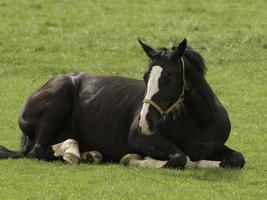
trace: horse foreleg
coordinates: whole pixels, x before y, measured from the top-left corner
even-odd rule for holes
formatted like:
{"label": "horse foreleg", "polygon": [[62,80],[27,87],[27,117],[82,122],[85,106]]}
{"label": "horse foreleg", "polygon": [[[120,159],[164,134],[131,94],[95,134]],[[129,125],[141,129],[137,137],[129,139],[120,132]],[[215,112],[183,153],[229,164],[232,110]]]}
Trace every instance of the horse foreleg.
{"label": "horse foreleg", "polygon": [[187,161],[185,167],[186,168],[219,168],[220,166],[221,161],[220,163],[220,161],[216,161],[204,160],[195,161],[191,161],[191,160],[187,155]]}
{"label": "horse foreleg", "polygon": [[[191,150],[189,154],[190,158],[188,156],[186,166],[188,168],[216,168],[220,167],[225,168],[242,168],[245,164],[245,160],[242,154],[239,152],[233,150],[224,145],[222,145],[213,141],[209,141],[205,142],[192,142],[190,145],[191,147],[194,151]],[[191,158],[195,161],[194,162],[189,159]],[[188,147],[187,150],[189,149]]]}
{"label": "horse foreleg", "polygon": [[[120,164],[121,164],[125,166],[137,166],[153,168],[162,168],[167,166],[165,165],[169,162],[166,160],[157,160],[150,157],[146,157],[143,159],[137,154],[127,154],[121,159]],[[186,168],[219,168],[221,163],[220,161],[198,160],[200,161],[191,161],[189,157],[187,155],[187,161],[185,167]]]}
{"label": "horse foreleg", "polygon": [[[161,165],[167,168],[184,168],[186,164],[186,157],[184,153],[174,144],[161,135],[160,134],[156,134],[148,136],[146,136],[142,135],[137,132],[135,132],[131,134],[129,140],[128,138],[128,143],[131,148],[145,156],[148,156],[152,158],[157,160],[157,162],[160,161],[164,161],[164,164],[161,162],[160,167]],[[149,163],[153,163],[152,160],[147,160],[149,161],[144,161]]]}
{"label": "horse foreleg", "polygon": [[220,163],[220,167],[227,168],[243,168],[245,164],[245,159],[242,153],[239,152],[231,149],[225,145],[215,154],[215,155],[210,158],[213,160],[221,161]]}
{"label": "horse foreleg", "polygon": [[121,159],[120,164],[126,166],[137,166],[153,168],[161,168],[165,166],[167,162],[168,161],[163,161],[154,159],[150,157],[145,157],[143,160],[140,155],[136,154],[127,154]]}

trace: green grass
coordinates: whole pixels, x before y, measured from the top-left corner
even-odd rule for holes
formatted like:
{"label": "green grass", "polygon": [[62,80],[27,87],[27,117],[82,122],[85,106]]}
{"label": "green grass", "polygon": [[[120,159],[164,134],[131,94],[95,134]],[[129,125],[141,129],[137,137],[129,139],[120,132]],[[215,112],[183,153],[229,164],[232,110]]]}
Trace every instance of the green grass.
{"label": "green grass", "polygon": [[126,168],[115,165],[98,166],[94,165],[66,165],[60,162],[50,163],[33,160],[0,160],[0,199],[196,199],[266,199],[267,195],[267,133],[267,63],[267,11],[267,5],[265,0],[250,1],[246,0],[191,1],[187,0],[175,1],[169,0],[141,1],[117,0],[109,1],[99,0],[89,1],[85,0],[73,1],[61,0],[57,1],[49,0],[1,0],[0,6],[0,144],[14,149],[18,149],[20,137],[17,118],[21,105],[30,93],[50,77],[56,74],[77,71],[83,71],[100,74],[110,74],[141,78],[147,64],[147,59],[137,42],[137,37],[142,37],[154,47],[170,46],[186,37],[190,45],[202,54],[208,67],[207,79],[228,110],[232,123],[232,133],[227,144],[244,153],[247,163],[243,170],[183,170]]}

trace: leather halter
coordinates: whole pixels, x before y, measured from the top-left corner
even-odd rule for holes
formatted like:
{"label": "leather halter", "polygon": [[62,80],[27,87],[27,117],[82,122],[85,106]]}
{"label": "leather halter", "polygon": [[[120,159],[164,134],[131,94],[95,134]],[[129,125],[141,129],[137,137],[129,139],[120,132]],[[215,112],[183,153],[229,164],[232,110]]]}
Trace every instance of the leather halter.
{"label": "leather halter", "polygon": [[184,60],[182,56],[181,58],[182,68],[183,82],[183,86],[182,91],[179,97],[168,109],[164,110],[152,100],[150,99],[145,99],[144,98],[143,103],[146,103],[152,106],[160,113],[161,117],[161,118],[165,119],[166,115],[171,112],[175,109],[180,109],[180,108],[182,104],[184,99],[184,95],[186,86],[185,73],[185,69]]}

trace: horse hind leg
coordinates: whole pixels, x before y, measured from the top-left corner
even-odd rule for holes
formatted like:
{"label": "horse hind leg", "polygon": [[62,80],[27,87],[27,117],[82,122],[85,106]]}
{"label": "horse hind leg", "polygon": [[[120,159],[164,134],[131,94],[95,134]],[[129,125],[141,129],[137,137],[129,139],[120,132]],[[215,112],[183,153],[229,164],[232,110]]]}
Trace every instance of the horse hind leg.
{"label": "horse hind leg", "polygon": [[[73,138],[71,130],[72,130],[73,123],[65,123],[70,121],[72,121],[73,116],[74,87],[72,79],[66,75],[60,75],[50,80],[42,87],[37,91],[31,95],[24,107],[21,117],[24,121],[31,125],[31,127],[34,127],[34,134],[32,137],[34,142],[33,147],[27,156],[33,158],[42,159],[50,161],[59,158],[54,155],[54,152],[52,146],[57,142],[63,141],[68,138]],[[65,134],[61,134],[63,130],[67,130]],[[68,154],[66,152],[66,160]]]}
{"label": "horse hind leg", "polygon": [[66,162],[71,164],[75,164],[79,163],[81,158],[79,150],[79,146],[77,141],[73,139],[68,139],[63,142],[53,145],[52,144],[52,149],[55,157],[62,157]]}
{"label": "horse hind leg", "polygon": [[89,151],[81,153],[79,151],[79,145],[77,141],[73,139],[68,139],[63,142],[53,145],[52,146],[52,147],[54,154],[55,157],[62,157],[65,162],[72,164],[84,163],[89,164],[87,163],[94,164],[99,164],[103,162],[103,157],[101,153],[97,151]]}
{"label": "horse hind leg", "polygon": [[99,164],[103,162],[103,156],[100,152],[96,151],[89,151],[81,153],[81,163],[84,163],[89,164],[87,163],[94,164]]}

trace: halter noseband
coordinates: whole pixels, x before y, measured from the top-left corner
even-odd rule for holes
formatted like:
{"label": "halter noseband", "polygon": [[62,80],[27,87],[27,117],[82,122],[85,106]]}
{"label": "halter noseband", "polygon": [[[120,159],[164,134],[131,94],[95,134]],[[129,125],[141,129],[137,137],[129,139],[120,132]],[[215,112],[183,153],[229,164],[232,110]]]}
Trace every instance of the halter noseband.
{"label": "halter noseband", "polygon": [[182,91],[179,97],[168,109],[164,110],[152,100],[150,99],[145,99],[144,98],[143,103],[146,103],[154,107],[160,114],[163,119],[165,118],[167,114],[171,112],[175,109],[179,109],[181,106],[183,102],[184,98],[185,89],[186,85],[185,74],[185,69],[184,60],[182,56],[181,58],[182,68],[183,82],[183,86]]}

